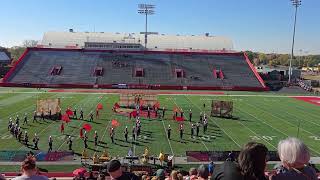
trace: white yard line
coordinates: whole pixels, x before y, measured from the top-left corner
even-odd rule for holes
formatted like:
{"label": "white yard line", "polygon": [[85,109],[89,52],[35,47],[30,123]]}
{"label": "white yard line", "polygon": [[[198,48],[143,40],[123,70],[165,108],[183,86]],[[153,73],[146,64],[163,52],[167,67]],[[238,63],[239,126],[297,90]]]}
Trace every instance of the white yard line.
{"label": "white yard line", "polygon": [[[210,116],[208,116],[209,121],[210,120],[218,127],[233,141],[239,148],[243,147],[235,141],[226,131],[213,120],[212,120]],[[198,105],[193,103],[188,97],[189,96],[185,96],[189,101],[190,102],[194,105],[192,106],[196,106],[201,112],[201,109]]]}
{"label": "white yard line", "polygon": [[[258,136],[260,135],[258,134],[247,126],[240,122],[241,121],[236,121],[239,123],[253,133]],[[264,138],[263,141],[270,145],[275,149],[276,149],[278,148],[266,140]]]}
{"label": "white yard line", "polygon": [[209,150],[208,148],[203,141],[201,139],[201,142],[205,147],[208,152]]}
{"label": "white yard line", "polygon": [[166,136],[167,130],[164,123],[163,118],[161,118],[161,119],[165,133],[165,135],[170,147],[172,155],[174,155],[173,149],[170,141],[167,135]]}
{"label": "white yard line", "polygon": [[[251,116],[257,120],[268,126],[282,134],[286,137],[290,137],[289,135],[274,127],[268,123],[264,122],[266,121],[261,120],[255,116],[248,112],[243,111],[239,109],[239,111],[241,111]],[[309,146],[309,150],[310,149],[319,154],[320,154],[320,152],[318,152],[318,151],[314,149]]]}
{"label": "white yard line", "polygon": [[[292,126],[293,127],[297,127],[297,125],[293,124],[292,123],[285,120],[279,117],[274,115],[271,113],[269,113],[269,112],[262,109],[259,109],[265,113],[268,114],[273,117],[276,118],[285,123]],[[315,134],[300,127],[301,130],[306,132],[312,135],[316,136]],[[254,106],[248,103],[244,102],[242,102],[249,105],[250,106],[256,108],[254,109],[258,109],[256,106]]]}
{"label": "white yard line", "polygon": [[[312,121],[310,121],[306,119],[303,120],[306,121],[310,123],[320,127],[320,124],[318,124]],[[296,115],[290,114],[289,113],[285,111],[281,113],[286,113],[288,115],[294,116],[298,121],[299,119],[295,116]],[[312,114],[308,114],[308,116],[312,116],[318,119],[319,117],[315,115]],[[298,108],[296,109],[298,110],[302,113],[306,113],[297,107],[294,108]],[[268,104],[261,102],[262,104],[268,106]],[[292,107],[288,106],[286,106],[290,108]]]}

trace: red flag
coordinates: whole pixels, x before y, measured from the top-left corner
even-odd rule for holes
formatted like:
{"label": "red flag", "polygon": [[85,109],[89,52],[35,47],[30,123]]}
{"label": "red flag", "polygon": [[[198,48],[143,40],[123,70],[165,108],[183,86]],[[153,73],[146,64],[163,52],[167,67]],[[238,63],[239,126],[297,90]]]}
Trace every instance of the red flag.
{"label": "red flag", "polygon": [[213,72],[214,78],[217,78],[216,68],[215,70],[214,68]]}
{"label": "red flag", "polygon": [[179,122],[184,121],[184,118],[182,117],[176,117],[176,119],[175,120]]}
{"label": "red flag", "polygon": [[92,128],[92,126],[90,124],[86,123],[87,124],[83,124],[83,129],[85,129],[88,133]]}
{"label": "red flag", "polygon": [[137,114],[137,111],[132,111],[131,114],[132,117],[136,118]]}
{"label": "red flag", "polygon": [[80,128],[80,138],[83,138],[83,128]]}
{"label": "red flag", "polygon": [[224,76],[222,70],[220,69],[219,75],[220,79],[224,79]]}
{"label": "red flag", "polygon": [[64,122],[69,123],[71,121],[68,115],[69,114],[65,114],[63,115],[62,116],[62,121],[66,121]]}
{"label": "red flag", "polygon": [[114,118],[111,122],[112,127],[116,127],[120,126],[120,123],[115,119]]}
{"label": "red flag", "polygon": [[103,105],[100,103],[97,104],[97,109],[102,110],[103,109]]}
{"label": "red flag", "polygon": [[120,105],[117,103],[114,104],[114,109],[116,109],[120,108]]}
{"label": "red flag", "polygon": [[154,109],[157,109],[155,108],[159,109],[160,105],[159,101],[157,101],[154,105]]}
{"label": "red flag", "polygon": [[62,123],[60,127],[60,132],[63,133],[64,133],[64,123]]}
{"label": "red flag", "polygon": [[69,116],[73,116],[73,112],[69,107],[66,111],[66,114]]}

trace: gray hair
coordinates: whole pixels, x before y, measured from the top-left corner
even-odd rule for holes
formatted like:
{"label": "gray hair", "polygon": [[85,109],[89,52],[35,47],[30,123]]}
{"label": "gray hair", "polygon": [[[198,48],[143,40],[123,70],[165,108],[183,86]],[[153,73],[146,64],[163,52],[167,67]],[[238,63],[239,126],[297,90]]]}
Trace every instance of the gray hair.
{"label": "gray hair", "polygon": [[292,137],[287,137],[289,138],[280,141],[278,145],[278,153],[281,160],[283,162],[287,163],[291,165],[298,163],[303,164],[307,164],[310,159],[310,153],[308,147],[300,140],[296,138]]}

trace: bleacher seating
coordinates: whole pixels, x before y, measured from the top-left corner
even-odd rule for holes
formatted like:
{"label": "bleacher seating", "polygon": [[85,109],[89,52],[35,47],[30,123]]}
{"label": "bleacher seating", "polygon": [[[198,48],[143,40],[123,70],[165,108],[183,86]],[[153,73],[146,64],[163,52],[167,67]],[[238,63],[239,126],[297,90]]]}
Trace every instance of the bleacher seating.
{"label": "bleacher seating", "polygon": [[[11,72],[4,78],[4,83],[19,84],[27,83],[34,84],[59,85],[75,85],[79,84],[86,85],[109,85],[116,84],[139,85],[150,85],[180,87],[195,87],[199,89],[203,88],[212,87],[231,89],[234,87],[240,87],[257,88],[262,90],[265,86],[260,82],[255,74],[246,61],[244,54],[238,53],[221,54],[187,53],[159,52],[123,52],[84,50],[52,49],[30,48],[22,60],[16,66],[13,72]],[[52,68],[60,69],[59,73],[52,75]],[[136,71],[142,69],[142,76],[137,76]],[[97,70],[101,70],[103,73],[97,76]],[[214,75],[214,70],[217,75]]]}

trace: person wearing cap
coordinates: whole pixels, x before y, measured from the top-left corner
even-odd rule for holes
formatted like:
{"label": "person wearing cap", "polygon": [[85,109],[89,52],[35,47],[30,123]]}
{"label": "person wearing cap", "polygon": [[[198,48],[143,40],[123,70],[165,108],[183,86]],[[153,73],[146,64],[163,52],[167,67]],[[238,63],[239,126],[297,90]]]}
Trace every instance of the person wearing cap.
{"label": "person wearing cap", "polygon": [[196,125],[196,136],[198,137],[199,136],[200,126],[199,122],[197,122]]}
{"label": "person wearing cap", "polygon": [[126,125],[124,133],[126,142],[128,142],[128,129]]}
{"label": "person wearing cap", "polygon": [[77,119],[77,109],[75,107],[73,113],[73,118]]}
{"label": "person wearing cap", "polygon": [[8,130],[10,130],[13,125],[13,122],[11,116],[8,123]]}
{"label": "person wearing cap", "polygon": [[111,178],[111,179],[122,180],[138,180],[139,178],[135,174],[128,172],[123,172],[121,168],[121,163],[117,160],[111,160],[108,164],[107,166],[107,170]]}
{"label": "person wearing cap", "polygon": [[88,148],[88,143],[87,145],[88,138],[86,134],[86,130],[85,133],[83,140],[84,142],[84,147],[87,148]]}
{"label": "person wearing cap", "polygon": [[113,144],[114,142],[114,130],[113,126],[110,130],[110,137]]}
{"label": "person wearing cap", "polygon": [[24,142],[27,147],[28,145],[28,140],[29,140],[27,131],[25,131],[24,136]]}
{"label": "person wearing cap", "polygon": [[35,132],[35,135],[33,139],[34,147],[34,149],[38,150],[39,149],[38,146],[39,138]]}
{"label": "person wearing cap", "polygon": [[183,124],[180,124],[179,127],[180,135],[180,139],[184,138],[183,137],[183,133],[184,129],[183,128]]}
{"label": "person wearing cap", "polygon": [[26,112],[24,115],[24,120],[23,125],[26,124],[28,125],[27,114]]}
{"label": "person wearing cap", "polygon": [[191,127],[191,138],[194,138],[194,124],[192,122]]}
{"label": "person wearing cap", "polygon": [[191,123],[192,119],[192,110],[190,108],[189,113],[189,120]]}
{"label": "person wearing cap", "polygon": [[90,120],[88,121],[93,122],[93,116],[94,118],[93,111],[91,111],[89,115],[90,116]]}
{"label": "person wearing cap", "polygon": [[168,125],[167,134],[169,140],[171,137],[171,127],[172,126]]}
{"label": "person wearing cap", "polygon": [[70,135],[68,138],[67,144],[69,145],[69,150],[72,150],[72,139]]}
{"label": "person wearing cap", "polygon": [[94,143],[96,147],[98,144],[98,136],[97,131],[95,131],[94,136]]}
{"label": "person wearing cap", "polygon": [[37,111],[34,111],[33,118],[33,123],[38,120],[36,119],[37,117]]}
{"label": "person wearing cap", "polygon": [[48,152],[51,152],[52,150],[53,141],[52,136],[49,136],[49,140],[48,141],[49,147]]}
{"label": "person wearing cap", "polygon": [[16,123],[19,127],[19,115],[17,115],[16,118]]}
{"label": "person wearing cap", "polygon": [[80,114],[80,118],[79,119],[83,120],[84,118],[83,114],[85,113],[83,111],[81,107]]}
{"label": "person wearing cap", "polygon": [[29,156],[23,161],[21,166],[22,174],[21,176],[16,176],[18,177],[13,178],[13,180],[31,180],[29,179],[36,180],[48,180],[48,178],[46,176],[38,175],[37,174],[38,171],[37,171],[35,159],[33,156]]}

